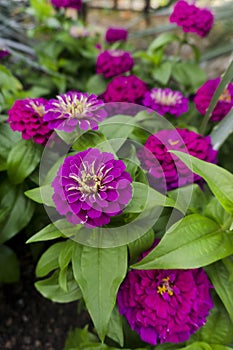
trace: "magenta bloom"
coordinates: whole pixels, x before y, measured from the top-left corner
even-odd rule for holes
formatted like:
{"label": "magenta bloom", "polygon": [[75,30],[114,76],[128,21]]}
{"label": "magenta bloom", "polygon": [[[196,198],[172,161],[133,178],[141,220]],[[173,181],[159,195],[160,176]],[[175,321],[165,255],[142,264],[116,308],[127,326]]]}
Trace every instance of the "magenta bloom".
{"label": "magenta bloom", "polygon": [[59,8],[73,8],[79,10],[81,9],[82,5],[82,0],[51,0],[51,3],[54,7]]}
{"label": "magenta bloom", "polygon": [[103,108],[104,104],[103,101],[98,99],[96,95],[85,93],[78,92],[74,91],[71,91],[59,96],[55,99],[49,100],[45,108],[44,120],[48,122],[49,128],[54,129],[63,130],[67,132],[73,131],[77,126],[83,130],[89,130],[87,129],[98,130],[98,123],[102,121],[106,117],[106,113]]}
{"label": "magenta bloom", "polygon": [[217,152],[212,148],[210,136],[203,136],[187,129],[177,129],[173,130],[162,130],[153,135],[149,136],[143,148],[137,154],[143,168],[148,171],[149,175],[156,179],[159,188],[166,183],[167,190],[169,190],[184,186],[194,182],[201,185],[203,181],[200,176],[194,174],[175,156],[168,153],[168,150],[176,150],[188,153],[189,154],[202,160],[212,163],[216,163],[217,159]]}
{"label": "magenta bloom", "polygon": [[142,340],[153,345],[158,343],[171,342],[175,343],[180,342],[187,341],[191,335],[206,323],[206,319],[213,304],[210,293],[211,285],[205,272],[202,268],[197,269],[185,270],[130,270],[119,290],[117,298],[120,313],[125,316],[131,328],[139,334]]}
{"label": "magenta bloom", "polygon": [[135,76],[133,75],[129,75],[131,76],[122,76],[116,77],[109,83],[105,92],[103,95],[105,102],[128,102],[135,103],[139,101],[144,95],[147,90],[147,85],[141,80]]}
{"label": "magenta bloom", "polygon": [[7,49],[1,48],[0,49],[0,59],[4,59],[2,58],[9,56],[10,54],[10,53]]}
{"label": "magenta bloom", "polygon": [[105,78],[108,78],[116,76],[131,70],[134,64],[134,61],[130,53],[125,51],[119,50],[105,50],[98,55],[96,65],[96,70],[97,74],[103,74]]}
{"label": "magenta bloom", "polygon": [[164,115],[168,113],[177,117],[188,111],[188,99],[184,97],[182,93],[178,91],[174,91],[168,88],[155,88],[150,91],[146,92],[144,98],[142,102],[143,105],[148,107],[154,110],[160,114],[160,115]]}
{"label": "magenta bloom", "polygon": [[[222,78],[218,77],[218,78],[211,80],[206,81],[197,91],[194,100],[197,109],[200,113],[204,115],[208,108],[212,98]],[[230,111],[233,105],[233,84],[230,82],[220,97],[211,115],[210,121],[217,122],[223,119]]]}
{"label": "magenta bloom", "polygon": [[106,42],[111,43],[119,41],[126,41],[128,36],[128,31],[126,29],[122,28],[108,28],[106,32],[105,38]]}
{"label": "magenta bloom", "polygon": [[213,25],[214,21],[214,17],[210,10],[206,8],[199,8],[194,4],[190,4],[183,0],[179,0],[175,5],[172,13],[170,17],[170,22],[175,22],[179,26],[181,26],[184,32],[191,32],[195,33],[201,37],[207,36]]}
{"label": "magenta bloom", "polygon": [[125,171],[126,167],[122,160],[115,160],[113,154],[105,152],[101,153],[98,149],[91,149],[91,148],[72,156],[67,157],[61,166],[52,184],[54,191],[53,200],[59,213],[66,216],[67,221],[76,224],[84,224],[88,227],[94,227],[106,225],[110,222],[110,217],[120,214],[132,197],[132,179],[129,173]]}
{"label": "magenta bloom", "polygon": [[43,120],[44,111],[47,100],[40,98],[26,98],[28,99],[16,100],[11,108],[8,112],[8,122],[10,126],[13,131],[18,131],[22,133],[22,138],[27,140],[32,139],[36,143],[45,145],[49,138],[52,133],[48,126],[48,123]]}

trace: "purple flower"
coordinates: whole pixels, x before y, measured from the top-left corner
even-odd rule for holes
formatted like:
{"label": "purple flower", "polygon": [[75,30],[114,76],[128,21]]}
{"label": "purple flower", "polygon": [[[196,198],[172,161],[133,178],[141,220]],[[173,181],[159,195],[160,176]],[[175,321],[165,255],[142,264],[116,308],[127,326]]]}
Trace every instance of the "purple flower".
{"label": "purple flower", "polygon": [[202,37],[207,36],[213,25],[214,21],[214,17],[210,10],[206,8],[202,9],[193,4],[189,4],[189,3],[183,0],[179,0],[175,5],[172,13],[170,17],[170,22],[175,22],[179,26],[181,26],[184,32],[193,32]]}
{"label": "purple flower", "polygon": [[207,162],[216,163],[217,159],[217,152],[212,148],[210,136],[203,136],[187,129],[178,129],[172,130],[162,130],[153,135],[149,136],[143,148],[139,150],[138,155],[143,169],[147,170],[152,179],[156,179],[158,188],[165,185],[164,182],[166,183],[167,191],[179,187],[181,187],[194,182],[201,185],[203,181],[200,176],[194,174],[175,156],[170,154],[167,150],[176,150],[184,152]]}
{"label": "purple flower", "polygon": [[[176,343],[188,340],[190,336],[206,323],[206,318],[209,314],[209,310],[214,306],[212,300],[210,293],[210,288],[212,288],[207,275],[203,269],[178,270],[133,270],[129,271],[118,292],[117,301],[120,313],[125,316],[131,328],[139,334],[142,340],[153,345],[157,345],[157,343],[171,342]],[[146,256],[160,240],[156,240],[152,248],[145,252],[140,259]]]}
{"label": "purple flower", "polygon": [[[202,86],[198,89],[194,98],[194,102],[198,111],[204,115],[206,112],[210,104],[212,98],[222,78],[218,77],[218,78],[211,80],[206,81]],[[230,82],[220,97],[211,115],[210,121],[217,122],[223,119],[230,111],[233,105],[233,84]]]}
{"label": "purple flower", "polygon": [[59,213],[66,216],[67,221],[76,224],[85,224],[86,227],[94,227],[106,225],[110,222],[110,217],[120,214],[132,197],[132,180],[130,174],[125,171],[126,167],[122,160],[115,160],[113,154],[105,152],[101,153],[98,149],[91,149],[91,148],[72,156],[67,157],[61,166],[52,184],[54,191],[53,200]]}
{"label": "purple flower", "polygon": [[128,36],[128,31],[126,29],[122,28],[111,28],[111,27],[107,29],[105,37],[106,42],[111,43],[118,41],[126,41]]}
{"label": "purple flower", "polygon": [[182,93],[178,91],[174,91],[168,88],[155,88],[150,91],[145,93],[144,100],[143,98],[142,104],[154,110],[160,114],[160,115],[164,115],[168,113],[177,117],[188,111],[188,99],[184,97]]}
{"label": "purple flower", "polygon": [[81,9],[82,5],[82,0],[51,0],[51,3],[54,7],[59,8],[73,8],[79,10]]}
{"label": "purple flower", "polygon": [[44,120],[48,122],[49,128],[54,129],[63,130],[67,132],[72,132],[77,126],[83,130],[89,130],[87,129],[98,130],[98,123],[102,121],[106,117],[106,113],[103,108],[104,104],[102,100],[98,100],[97,96],[92,94],[77,92],[75,91],[71,91],[57,97],[57,99],[51,99],[47,104],[45,108]]}
{"label": "purple flower", "polygon": [[0,49],[0,59],[4,59],[2,58],[9,56],[10,54],[10,53],[7,49],[1,48]]}
{"label": "purple flower", "polygon": [[97,74],[103,74],[105,78],[108,78],[116,76],[131,70],[134,64],[134,61],[130,53],[125,51],[119,50],[105,50],[98,55],[96,65],[96,70]]}
{"label": "purple flower", "polygon": [[18,131],[22,133],[22,138],[27,140],[32,139],[36,143],[45,145],[52,133],[48,126],[48,123],[43,120],[44,110],[47,100],[40,98],[26,98],[28,99],[16,100],[11,108],[8,112],[8,122],[10,126],[13,131]]}
{"label": "purple flower", "polygon": [[139,101],[144,95],[147,90],[147,85],[141,80],[135,76],[133,75],[129,75],[131,76],[122,76],[116,77],[109,83],[105,92],[103,95],[105,102],[128,102],[135,103]]}

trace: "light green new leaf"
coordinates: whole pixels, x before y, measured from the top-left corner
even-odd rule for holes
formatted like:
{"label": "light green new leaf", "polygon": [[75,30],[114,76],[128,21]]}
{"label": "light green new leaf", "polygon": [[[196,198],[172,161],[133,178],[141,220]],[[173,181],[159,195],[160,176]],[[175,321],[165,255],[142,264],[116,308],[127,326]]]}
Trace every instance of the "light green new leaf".
{"label": "light green new leaf", "polygon": [[22,182],[28,176],[33,172],[39,163],[41,156],[41,148],[36,144],[30,141],[22,139],[14,145],[10,152],[8,156],[7,163],[7,168],[8,174],[10,181],[14,184],[18,184]]}
{"label": "light green new leaf", "polygon": [[19,262],[16,255],[12,249],[4,245],[0,245],[0,282],[7,283],[11,283],[16,282],[19,280],[20,276]]}
{"label": "light green new leaf", "polygon": [[222,231],[217,223],[210,219],[198,214],[193,214],[185,217],[175,224],[167,231],[158,245],[143,259],[139,262],[133,265],[132,267],[138,269],[168,269],[172,268],[183,269],[196,268],[210,264],[233,253],[233,236]]}
{"label": "light green new leaf", "polygon": [[60,242],[55,244],[50,247],[43,253],[38,262],[36,268],[36,276],[39,277],[43,277],[47,275],[50,272],[54,270],[59,267],[59,260],[58,262],[59,255],[62,250],[63,249],[66,242],[64,241],[65,242]]}
{"label": "light green new leaf", "polygon": [[52,199],[52,196],[54,192],[53,187],[50,185],[45,185],[40,187],[34,188],[25,192],[25,195],[32,200],[40,204],[44,204],[51,207],[55,207],[55,205]]}
{"label": "light green new leaf", "polygon": [[203,161],[190,155],[183,152],[175,151],[169,151],[174,154],[184,162],[188,168],[189,168],[195,173],[202,177],[208,184],[211,190],[221,204],[227,212],[233,215],[233,176],[230,172],[223,168],[211,163]]}
{"label": "light green new leaf", "polygon": [[88,310],[90,314],[100,339],[103,341],[107,333],[109,321],[116,301],[116,296],[118,289],[126,274],[127,268],[127,247],[125,246],[114,248],[94,248],[87,246],[81,246],[77,244],[73,252],[72,263],[74,276],[81,290]]}
{"label": "light green new leaf", "polygon": [[87,90],[89,93],[99,95],[103,93],[106,89],[107,83],[106,79],[103,78],[103,76],[98,74],[99,75],[93,75],[87,82]]}
{"label": "light green new leaf", "polygon": [[[28,239],[26,243],[30,243],[44,241],[52,240],[63,236],[62,232],[57,228],[55,224],[52,223],[47,226]],[[63,218],[62,220],[58,220],[60,221],[64,220]]]}
{"label": "light green new leaf", "polygon": [[157,37],[152,42],[149,46],[148,48],[148,52],[152,53],[153,51],[170,43],[176,41],[180,41],[179,37],[176,34],[168,32],[169,33],[163,33],[161,34]]}

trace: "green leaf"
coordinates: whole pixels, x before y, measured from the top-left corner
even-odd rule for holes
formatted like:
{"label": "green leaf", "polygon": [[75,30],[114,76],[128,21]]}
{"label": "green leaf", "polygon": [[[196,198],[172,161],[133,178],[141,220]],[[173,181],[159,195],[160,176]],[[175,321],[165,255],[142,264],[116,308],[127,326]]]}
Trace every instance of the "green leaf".
{"label": "green leaf", "polygon": [[69,264],[71,260],[73,251],[74,247],[75,249],[76,244],[75,242],[69,239],[64,242],[63,247],[59,255],[59,256],[58,260],[60,269],[62,269],[66,268]]}
{"label": "green leaf", "polygon": [[[26,243],[32,243],[36,242],[52,240],[58,238],[63,237],[63,235],[61,231],[52,223],[50,224],[44,228],[28,239]],[[64,220],[63,218],[62,220]]]}
{"label": "green leaf", "polygon": [[44,204],[51,207],[55,207],[55,205],[52,199],[52,196],[54,192],[53,187],[50,185],[46,185],[26,191],[25,194],[27,197],[36,202],[42,204]]}
{"label": "green leaf", "polygon": [[224,208],[227,212],[233,215],[233,174],[232,174],[223,168],[211,163],[203,161],[188,154],[182,152],[176,151],[168,151],[174,154],[184,162],[188,168],[189,168],[195,173],[202,177],[207,183],[213,193]]}
{"label": "green leaf", "polygon": [[17,186],[13,186],[7,179],[1,183],[0,188],[0,205],[2,213],[1,223],[0,238],[0,243],[3,243],[14,236],[14,235],[22,230],[30,221],[34,211],[34,204],[24,196],[23,189],[22,185]]}
{"label": "green leaf", "polygon": [[16,143],[9,153],[7,161],[7,168],[8,174],[10,181],[14,184],[18,184],[20,183],[35,170],[36,167],[39,163],[41,156],[41,148],[36,144],[30,141],[26,140],[21,140],[17,143]]}
{"label": "green leaf", "polygon": [[104,76],[97,74],[99,75],[94,75],[89,78],[87,82],[87,90],[90,94],[94,94],[99,95],[103,93],[106,90],[107,82],[103,77]]}
{"label": "green leaf", "polygon": [[7,159],[9,153],[12,147],[20,140],[21,140],[21,136],[20,133],[12,131],[8,123],[3,123],[1,124],[0,125],[0,153],[2,158]]}
{"label": "green leaf", "polygon": [[40,258],[37,264],[36,269],[36,276],[39,277],[43,277],[47,275],[50,272],[54,270],[59,267],[59,260],[58,262],[59,255],[62,249],[63,249],[66,242],[60,242],[55,244],[54,244],[45,251]]}
{"label": "green leaf", "polygon": [[98,338],[93,334],[89,332],[88,331],[88,326],[86,326],[82,329],[77,328],[74,330],[70,331],[66,340],[65,347],[65,349],[63,350],[69,350],[82,348],[84,350],[84,344],[98,341]]}
{"label": "green leaf", "polygon": [[191,62],[180,62],[182,63],[177,63],[173,65],[172,71],[172,75],[175,80],[179,83],[185,87],[190,89],[191,92],[195,92],[196,89],[206,81],[206,75],[204,71],[200,67],[198,64]]}
{"label": "green leaf", "polygon": [[141,237],[136,240],[133,242],[128,244],[130,259],[130,263],[133,263],[137,261],[140,255],[152,246],[154,242],[155,237],[153,229],[151,229]]}
{"label": "green leaf", "polygon": [[154,79],[164,85],[166,85],[168,82],[170,78],[172,71],[172,63],[168,61],[167,61],[163,63],[158,67],[155,67],[153,70],[152,75]]}
{"label": "green leaf", "polygon": [[93,148],[99,145],[100,144],[106,144],[107,140],[104,134],[100,132],[94,131],[89,131],[79,137],[78,140],[73,143],[72,148],[77,151],[81,151],[85,150],[89,148]]}
{"label": "green leaf", "polygon": [[7,283],[11,283],[16,282],[19,280],[20,276],[19,262],[16,255],[12,249],[4,245],[0,245],[0,267],[1,265],[0,272],[0,282]]}
{"label": "green leaf", "polygon": [[109,323],[108,328],[107,336],[116,342],[122,347],[123,347],[124,343],[124,338],[122,321],[122,317],[119,313],[117,305],[116,304],[112,312]]}
{"label": "green leaf", "polygon": [[230,281],[230,275],[228,270],[224,263],[220,261],[207,267],[206,270],[214,286],[216,291],[223,303],[227,311],[232,322],[233,324],[233,281]]}
{"label": "green leaf", "polygon": [[177,268],[183,269],[196,268],[210,264],[233,253],[233,239],[232,235],[226,233],[221,230],[218,224],[210,219],[198,214],[193,214],[185,217],[175,224],[167,231],[158,245],[143,259],[138,263],[135,264],[131,267],[138,269],[171,269]]}
{"label": "green leaf", "polygon": [[81,298],[82,296],[81,292],[75,280],[74,280],[72,272],[70,271],[68,276],[67,287],[68,292],[66,292],[62,289],[61,288],[58,281],[59,272],[55,271],[52,276],[46,279],[39,281],[35,283],[35,287],[44,297],[49,299],[55,302],[62,303],[66,303],[70,302],[75,301]]}
{"label": "green leaf", "polygon": [[162,33],[155,39],[152,42],[149,46],[148,48],[148,52],[151,53],[159,48],[164,46],[172,42],[176,41],[180,41],[179,37],[176,34],[172,33]]}
{"label": "green leaf", "polygon": [[217,199],[218,198],[213,197],[205,207],[204,210],[204,215],[212,219],[218,223],[224,230],[229,229],[231,222],[232,224],[233,219],[230,214],[227,213],[221,205]]}
{"label": "green leaf", "polygon": [[72,260],[74,276],[81,289],[85,302],[99,336],[102,341],[107,333],[109,321],[116,301],[116,296],[118,289],[126,274],[127,268],[127,247],[125,246],[114,248],[108,248],[104,249],[100,248],[94,248],[87,246],[81,246],[77,244],[74,250]]}
{"label": "green leaf", "polygon": [[61,269],[60,268],[58,279],[59,286],[62,287],[60,288],[66,292],[68,292],[67,281],[67,272],[68,268],[67,266],[65,267]]}

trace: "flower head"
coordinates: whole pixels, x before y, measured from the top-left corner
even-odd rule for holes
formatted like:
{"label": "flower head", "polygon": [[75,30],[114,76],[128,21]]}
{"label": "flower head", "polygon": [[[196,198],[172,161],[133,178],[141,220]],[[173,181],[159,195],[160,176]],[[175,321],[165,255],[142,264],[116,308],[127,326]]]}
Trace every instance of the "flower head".
{"label": "flower head", "polygon": [[93,227],[102,226],[110,222],[110,217],[120,214],[132,197],[132,180],[130,174],[125,171],[126,167],[122,160],[115,160],[113,154],[105,152],[101,153],[98,149],[90,149],[71,156],[67,157],[61,166],[52,184],[54,191],[53,200],[59,213],[66,216],[67,221],[76,224],[81,223],[88,227]]}
{"label": "flower head", "polygon": [[176,156],[172,155],[167,151],[172,150],[176,150],[184,152],[207,162],[216,163],[217,151],[213,150],[209,136],[203,136],[187,129],[177,129],[173,130],[162,130],[153,135],[149,136],[143,148],[138,152],[138,156],[144,169],[148,171],[149,175],[157,181],[157,185],[159,188],[166,183],[167,190],[168,190],[187,185],[194,182],[200,184],[204,183],[200,176],[192,173]]}
{"label": "flower head", "polygon": [[170,17],[170,22],[175,22],[179,26],[181,26],[184,32],[193,32],[202,37],[207,36],[213,25],[214,21],[214,17],[210,10],[206,8],[199,8],[194,4],[190,4],[183,0],[179,0],[175,5],[172,13]]}
{"label": "flower head", "polygon": [[[213,304],[210,293],[211,285],[205,272],[202,268],[197,269],[185,270],[130,270],[119,290],[117,298],[120,313],[125,316],[131,328],[139,334],[142,340],[153,345],[158,343],[171,342],[176,343],[188,340],[190,336],[206,323],[206,319]],[[148,251],[142,255],[147,255]]]}
{"label": "flower head", "polygon": [[[202,86],[198,89],[194,98],[194,102],[198,111],[204,115],[206,112],[210,104],[212,98],[221,80],[219,77],[218,78],[211,80],[206,81]],[[210,121],[217,122],[223,119],[230,111],[233,105],[233,84],[230,82],[220,97],[211,115]]]}
{"label": "flower head", "polygon": [[131,76],[122,76],[116,77],[109,83],[105,92],[103,95],[105,102],[128,102],[135,103],[139,101],[144,95],[147,90],[147,87],[145,83],[134,75],[129,75]]}
{"label": "flower head", "polygon": [[43,117],[45,109],[46,100],[42,98],[26,98],[28,99],[16,100],[11,108],[8,112],[8,122],[12,130],[22,132],[22,138],[27,140],[32,138],[34,142],[45,145],[52,133],[48,126],[48,123],[43,120]]}
{"label": "flower head", "polygon": [[46,121],[51,129],[63,130],[67,132],[73,131],[77,125],[81,130],[86,130],[90,129],[97,130],[98,128],[98,123],[102,121],[106,116],[106,111],[102,108],[104,104],[102,100],[98,100],[97,96],[92,94],[78,92],[74,91],[71,91],[57,97],[57,99],[51,99],[47,104],[45,108],[44,120]]}
{"label": "flower head", "polygon": [[126,29],[122,28],[115,28],[109,27],[106,32],[105,37],[106,42],[111,43],[118,41],[126,41],[128,36],[128,31]]}
{"label": "flower head", "polygon": [[134,64],[134,61],[130,53],[125,51],[119,50],[105,50],[98,55],[96,65],[96,70],[97,74],[103,74],[105,78],[108,78],[113,77],[131,70]]}
{"label": "flower head", "polygon": [[81,9],[82,5],[82,0],[51,0],[51,3],[54,7],[59,8],[73,8],[79,10]]}
{"label": "flower head", "polygon": [[168,88],[155,88],[150,91],[146,92],[144,98],[142,102],[143,105],[148,107],[154,110],[160,114],[160,115],[164,115],[168,113],[177,117],[188,111],[188,99],[184,97],[182,93],[178,91],[174,91]]}
{"label": "flower head", "polygon": [[0,48],[0,59],[4,59],[2,58],[9,56],[10,54],[10,53],[7,49],[3,48]]}

